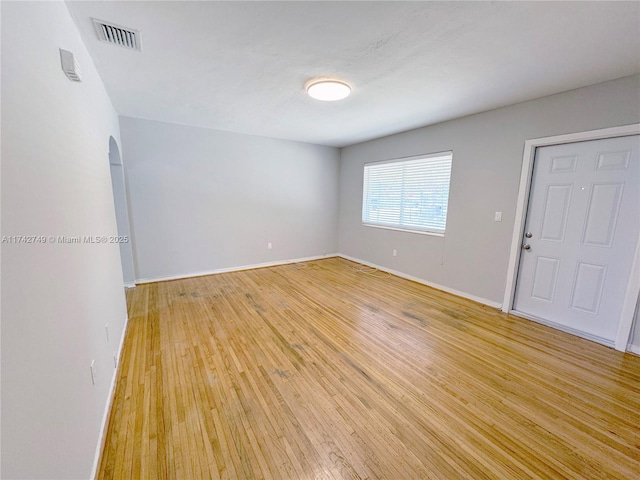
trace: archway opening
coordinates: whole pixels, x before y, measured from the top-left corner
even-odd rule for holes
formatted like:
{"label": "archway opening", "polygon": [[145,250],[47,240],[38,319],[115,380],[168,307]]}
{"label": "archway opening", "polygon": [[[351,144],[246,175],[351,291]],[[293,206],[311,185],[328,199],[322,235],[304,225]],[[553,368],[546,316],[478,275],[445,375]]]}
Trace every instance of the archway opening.
{"label": "archway opening", "polygon": [[109,143],[109,161],[117,226],[117,231],[121,241],[119,242],[120,254],[123,276],[123,282],[126,287],[131,287],[135,286],[135,270],[128,210],[125,180],[123,166],[119,148],[114,138],[110,136]]}

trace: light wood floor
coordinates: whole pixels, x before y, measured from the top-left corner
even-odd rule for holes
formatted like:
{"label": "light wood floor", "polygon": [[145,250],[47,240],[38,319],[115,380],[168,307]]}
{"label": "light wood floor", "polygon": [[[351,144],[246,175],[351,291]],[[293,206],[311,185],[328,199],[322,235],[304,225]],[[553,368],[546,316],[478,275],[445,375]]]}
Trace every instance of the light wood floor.
{"label": "light wood floor", "polygon": [[640,478],[640,359],[412,282],[381,273],[368,275],[355,271],[359,265],[337,258],[307,263],[307,267],[285,266],[139,286],[128,292],[130,320],[98,479],[387,479],[469,479]]}

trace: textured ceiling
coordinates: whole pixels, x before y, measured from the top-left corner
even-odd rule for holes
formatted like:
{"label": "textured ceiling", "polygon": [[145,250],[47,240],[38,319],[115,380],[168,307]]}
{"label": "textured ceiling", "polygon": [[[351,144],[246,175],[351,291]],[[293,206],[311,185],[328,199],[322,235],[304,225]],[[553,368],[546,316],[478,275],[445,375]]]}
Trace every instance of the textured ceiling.
{"label": "textured ceiling", "polygon": [[[640,72],[640,2],[164,2],[103,2],[67,2],[118,113],[122,115],[335,146],[343,146],[385,135]],[[142,54],[98,42],[91,17],[138,29],[142,37]],[[303,86],[310,77],[340,77],[352,85],[353,93],[347,100],[323,104],[306,96]]]}

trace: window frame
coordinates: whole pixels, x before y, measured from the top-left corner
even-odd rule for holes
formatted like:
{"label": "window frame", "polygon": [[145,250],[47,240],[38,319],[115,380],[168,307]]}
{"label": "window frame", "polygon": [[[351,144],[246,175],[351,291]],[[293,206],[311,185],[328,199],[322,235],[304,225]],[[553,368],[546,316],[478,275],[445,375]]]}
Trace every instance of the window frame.
{"label": "window frame", "polygon": [[[403,232],[415,234],[443,237],[446,235],[446,227],[449,211],[449,204],[451,181],[453,166],[453,150],[446,150],[439,152],[402,157],[391,159],[368,162],[363,165],[363,183],[361,211],[361,220],[362,226]],[[408,162],[416,160],[422,160],[432,158],[441,157],[444,156],[450,156],[451,160],[451,168],[449,174],[449,190],[447,196],[447,218],[445,221],[445,229],[441,231],[430,228],[423,229],[421,228],[412,228],[400,225],[387,225],[365,222],[364,217],[367,193],[367,189],[365,188],[366,178],[365,173],[366,167],[374,165],[386,165],[395,163]]]}

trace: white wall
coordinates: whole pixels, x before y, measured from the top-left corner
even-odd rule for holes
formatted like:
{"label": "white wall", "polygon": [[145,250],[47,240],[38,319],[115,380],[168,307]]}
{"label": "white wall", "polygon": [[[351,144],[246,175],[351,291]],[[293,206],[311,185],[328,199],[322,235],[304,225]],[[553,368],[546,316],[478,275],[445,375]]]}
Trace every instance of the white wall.
{"label": "white wall", "polygon": [[[121,117],[120,122],[123,145],[123,160],[128,187],[136,269],[139,280],[195,274],[214,270],[328,254],[337,253],[337,214],[339,151],[335,148],[159,122]],[[273,243],[273,250],[267,250],[267,242]]]}
{"label": "white wall", "polygon": [[[528,139],[630,124],[640,122],[640,76],[636,75],[487,112],[347,147],[342,150],[340,185],[339,252],[498,304],[503,300],[522,160],[524,141]],[[369,162],[448,150],[454,151],[446,238],[365,227],[361,223],[363,164]],[[495,211],[503,211],[502,222],[494,222]],[[392,257],[392,249],[397,249],[398,257]]]}
{"label": "white wall", "polygon": [[[90,477],[114,370],[113,355],[117,349],[126,318],[118,244],[47,244],[2,244],[1,341],[1,415],[2,449],[1,478],[8,479],[86,479]],[[119,140],[118,119],[64,2],[2,2],[2,199],[2,235],[68,235],[116,235],[116,226],[108,160],[110,135]],[[81,83],[70,82],[60,69],[59,47],[75,52],[85,80]],[[89,367],[94,359],[97,371],[97,384],[92,386]],[[111,339],[107,341],[104,327],[109,322]]]}

